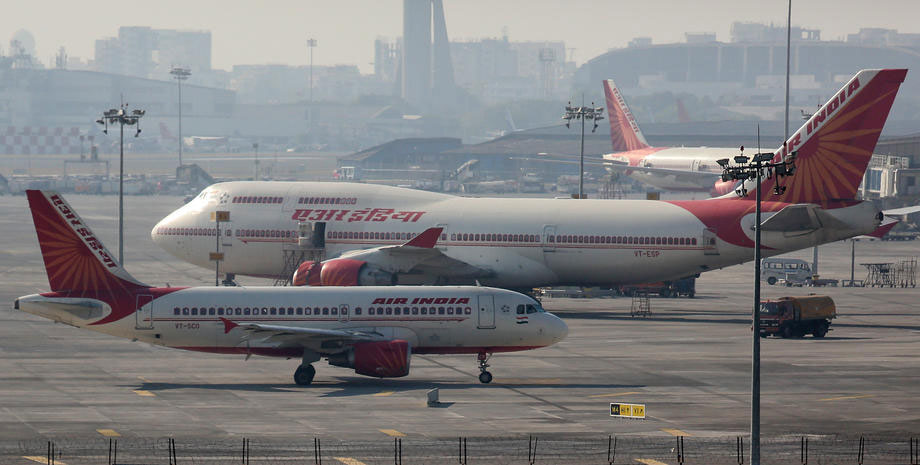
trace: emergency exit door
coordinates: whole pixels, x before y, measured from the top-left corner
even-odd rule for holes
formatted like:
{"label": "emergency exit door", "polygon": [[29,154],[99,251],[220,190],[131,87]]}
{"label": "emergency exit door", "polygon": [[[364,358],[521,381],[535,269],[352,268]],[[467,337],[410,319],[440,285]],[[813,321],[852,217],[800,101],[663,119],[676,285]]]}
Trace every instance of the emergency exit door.
{"label": "emergency exit door", "polygon": [[483,329],[490,329],[495,328],[495,319],[494,296],[478,296],[478,328]]}
{"label": "emergency exit door", "polygon": [[136,296],[136,329],[153,329],[153,295],[142,294]]}

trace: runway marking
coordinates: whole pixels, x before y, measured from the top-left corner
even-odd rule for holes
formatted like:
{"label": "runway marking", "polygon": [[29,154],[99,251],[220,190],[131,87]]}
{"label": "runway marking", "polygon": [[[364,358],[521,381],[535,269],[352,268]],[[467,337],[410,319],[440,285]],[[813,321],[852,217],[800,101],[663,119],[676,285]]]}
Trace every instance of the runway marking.
{"label": "runway marking", "polygon": [[121,435],[112,429],[97,429],[96,431],[100,434],[106,437],[120,437]]}
{"label": "runway marking", "polygon": [[674,436],[682,436],[689,437],[693,435],[683,431],[678,429],[668,428],[661,428],[661,431],[666,432]]}
{"label": "runway marking", "polygon": [[648,465],[668,465],[665,463],[654,459],[650,459],[638,458],[636,461],[643,464]]}
{"label": "runway marking", "polygon": [[332,457],[336,460],[346,465],[366,465],[366,464],[360,461],[353,458],[347,457]]}
{"label": "runway marking", "polygon": [[[23,456],[23,458],[32,461],[43,464],[49,464],[47,457],[37,456]],[[59,460],[55,460],[52,462],[56,465],[66,465],[66,463]]]}
{"label": "runway marking", "polygon": [[612,397],[628,395],[639,394],[641,393],[638,391],[631,391],[627,392],[614,393],[604,394],[600,394],[587,396],[590,398],[599,398]]}
{"label": "runway marking", "polygon": [[379,431],[390,436],[395,437],[406,437],[406,434],[403,433],[393,429],[380,429]]}
{"label": "runway marking", "polygon": [[372,396],[379,397],[391,396],[392,395],[396,392],[394,391],[384,391],[386,392],[381,392],[373,394],[372,395]]}
{"label": "runway marking", "polygon": [[140,396],[149,397],[155,397],[155,394],[149,391],[145,390],[133,390],[134,393]]}
{"label": "runway marking", "polygon": [[855,399],[868,398],[876,396],[872,394],[865,394],[863,395],[843,396],[827,398],[819,399],[820,402],[831,401],[844,400]]}

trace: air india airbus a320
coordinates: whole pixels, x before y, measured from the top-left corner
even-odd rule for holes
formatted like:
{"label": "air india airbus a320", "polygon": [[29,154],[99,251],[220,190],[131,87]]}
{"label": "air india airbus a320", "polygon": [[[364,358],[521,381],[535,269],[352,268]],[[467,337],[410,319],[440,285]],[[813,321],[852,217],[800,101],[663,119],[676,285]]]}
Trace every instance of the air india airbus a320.
{"label": "air india airbus a320", "polygon": [[378,377],[400,377],[409,374],[411,354],[478,354],[481,383],[492,381],[487,362],[492,353],[534,349],[556,343],[565,337],[568,329],[562,320],[544,311],[538,302],[524,295],[501,289],[465,286],[443,287],[398,286],[353,288],[265,287],[211,287],[169,288],[151,287],[138,281],[122,268],[65,199],[55,192],[29,190],[27,194],[50,285],[50,292],[19,297],[13,308],[74,326],[167,347],[206,352],[303,358],[293,377],[297,385],[311,384],[316,370],[311,364],[325,357],[331,365],[353,368],[357,374]]}
{"label": "air india airbus a320", "polygon": [[[285,269],[284,251],[297,244],[302,224],[309,222],[323,231],[326,260],[300,263],[294,280],[311,286],[437,283],[484,284],[516,290],[550,285],[610,285],[671,280],[753,260],[754,189],[740,197],[733,192],[716,199],[684,201],[470,198],[384,186],[338,182],[226,182],[207,187],[200,195],[159,222],[151,232],[154,242],[180,259],[208,268],[218,232],[209,218],[214,210],[230,210],[232,223],[219,231],[225,258],[221,269],[227,273],[277,278]],[[764,179],[763,253],[765,257],[870,233],[880,225],[881,213],[872,203],[856,200],[856,192],[907,69],[861,70],[788,140],[789,154],[775,150],[774,160],[785,160],[795,151],[796,174],[781,181],[787,189],[780,195],[771,194],[777,179]],[[411,246],[411,239],[431,229],[441,231],[437,244],[430,247]]]}

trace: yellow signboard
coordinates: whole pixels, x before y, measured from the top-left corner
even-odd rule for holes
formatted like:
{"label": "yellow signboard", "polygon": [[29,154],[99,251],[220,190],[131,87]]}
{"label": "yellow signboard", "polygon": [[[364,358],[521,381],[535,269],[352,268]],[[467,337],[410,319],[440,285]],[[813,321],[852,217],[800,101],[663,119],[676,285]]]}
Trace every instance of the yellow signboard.
{"label": "yellow signboard", "polygon": [[215,211],[210,213],[210,217],[211,221],[227,222],[230,221],[230,211]]}
{"label": "yellow signboard", "polygon": [[224,254],[221,252],[209,252],[209,257],[211,261],[222,261],[224,258]]}
{"label": "yellow signboard", "polygon": [[645,404],[643,404],[610,403],[610,415],[615,417],[634,418],[643,419],[646,417]]}

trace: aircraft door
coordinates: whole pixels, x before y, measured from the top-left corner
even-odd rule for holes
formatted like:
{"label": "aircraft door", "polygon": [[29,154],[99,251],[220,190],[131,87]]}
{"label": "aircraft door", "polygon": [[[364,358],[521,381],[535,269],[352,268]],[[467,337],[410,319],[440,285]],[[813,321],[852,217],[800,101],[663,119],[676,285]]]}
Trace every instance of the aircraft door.
{"label": "aircraft door", "polygon": [[135,329],[153,329],[153,295],[141,294],[136,296],[136,324]]}
{"label": "aircraft door", "polygon": [[443,223],[442,224],[438,224],[435,226],[442,229],[441,235],[438,239],[436,246],[439,250],[444,250],[446,246],[442,244],[447,241],[449,237],[449,224]]}
{"label": "aircraft door", "polygon": [[495,320],[494,297],[495,296],[490,295],[486,296],[478,296],[478,328],[483,329],[495,329]]}
{"label": "aircraft door", "polygon": [[227,222],[221,222],[220,224],[221,244],[220,242],[221,247],[231,247],[233,244],[233,233],[232,220]]}
{"label": "aircraft door", "polygon": [[544,225],[543,230],[543,252],[554,252],[556,248],[555,239],[556,225]]}
{"label": "aircraft door", "polygon": [[339,313],[338,318],[339,322],[344,323],[348,322],[350,318],[349,310],[350,312],[350,310],[348,305],[340,305],[339,308]]}
{"label": "aircraft door", "polygon": [[299,201],[301,197],[298,195],[300,192],[300,188],[296,187],[291,187],[287,192],[284,198],[283,197],[282,210],[284,212],[291,212],[299,205]]}
{"label": "aircraft door", "polygon": [[703,245],[704,255],[720,255],[717,245],[717,234],[715,229],[711,228],[707,228],[703,230],[702,239],[702,247]]}

